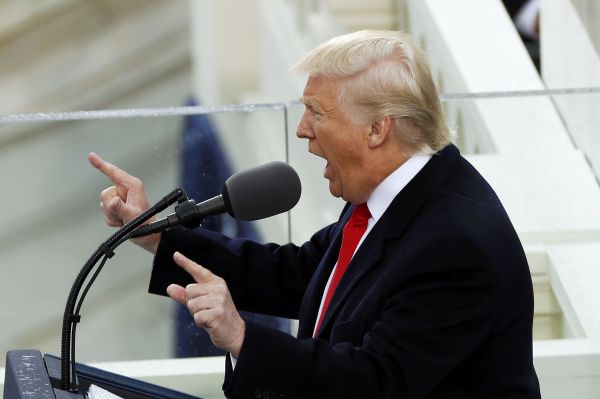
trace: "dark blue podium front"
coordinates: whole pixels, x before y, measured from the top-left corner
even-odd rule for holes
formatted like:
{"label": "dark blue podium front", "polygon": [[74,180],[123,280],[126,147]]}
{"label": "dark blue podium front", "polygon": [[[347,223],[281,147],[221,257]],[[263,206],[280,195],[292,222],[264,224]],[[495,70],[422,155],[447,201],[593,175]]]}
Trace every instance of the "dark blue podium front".
{"label": "dark blue podium front", "polygon": [[69,399],[86,398],[85,394],[88,390],[90,385],[95,385],[125,399],[143,399],[147,398],[160,399],[199,399],[199,397],[193,396],[163,387],[102,370],[82,364],[76,364],[79,393],[75,394],[58,389],[60,385],[60,358],[47,354],[43,356],[39,350],[15,350],[7,352],[6,360],[4,388],[4,399]]}

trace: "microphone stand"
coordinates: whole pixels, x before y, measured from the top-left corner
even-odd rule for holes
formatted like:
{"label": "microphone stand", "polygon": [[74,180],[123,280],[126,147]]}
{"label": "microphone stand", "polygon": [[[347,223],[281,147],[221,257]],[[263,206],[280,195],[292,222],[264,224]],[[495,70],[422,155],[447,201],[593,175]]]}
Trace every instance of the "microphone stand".
{"label": "microphone stand", "polygon": [[[112,257],[116,248],[129,238],[130,233],[151,217],[157,214],[176,202],[181,202],[188,199],[183,189],[177,188],[168,194],[150,208],[123,226],[103,243],[99,247],[91,256],[79,272],[72,286],[66,304],[63,318],[61,348],[61,380],[60,389],[74,393],[77,392],[75,361],[75,337],[76,325],[80,320],[79,311],[84,298],[92,284],[108,258]],[[102,262],[86,287],[78,302],[78,296],[85,281],[97,262],[103,258]]]}

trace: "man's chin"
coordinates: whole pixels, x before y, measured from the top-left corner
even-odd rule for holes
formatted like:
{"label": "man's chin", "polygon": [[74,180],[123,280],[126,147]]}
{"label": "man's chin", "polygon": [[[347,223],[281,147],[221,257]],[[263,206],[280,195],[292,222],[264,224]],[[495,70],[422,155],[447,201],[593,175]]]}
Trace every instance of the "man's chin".
{"label": "man's chin", "polygon": [[342,191],[332,185],[331,181],[330,180],[329,186],[329,190],[332,196],[338,198],[342,197]]}

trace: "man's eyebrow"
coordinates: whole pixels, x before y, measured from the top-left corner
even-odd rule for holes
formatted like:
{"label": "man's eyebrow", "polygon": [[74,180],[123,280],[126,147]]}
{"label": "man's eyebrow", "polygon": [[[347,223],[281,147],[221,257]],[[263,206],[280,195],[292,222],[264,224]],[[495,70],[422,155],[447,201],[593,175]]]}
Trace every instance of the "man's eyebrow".
{"label": "man's eyebrow", "polygon": [[312,110],[316,108],[320,108],[318,102],[314,101],[311,101],[311,99],[304,96],[300,96],[299,99],[300,102],[307,107],[307,108]]}

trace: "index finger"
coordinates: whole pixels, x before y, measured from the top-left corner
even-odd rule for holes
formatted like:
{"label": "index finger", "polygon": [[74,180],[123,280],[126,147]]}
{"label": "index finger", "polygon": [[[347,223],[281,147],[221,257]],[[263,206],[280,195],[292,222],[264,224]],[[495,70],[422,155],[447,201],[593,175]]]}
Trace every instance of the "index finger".
{"label": "index finger", "polygon": [[182,254],[176,251],[173,256],[175,263],[183,268],[186,272],[190,274],[195,281],[199,283],[211,281],[214,276],[212,272],[186,257]]}
{"label": "index finger", "polygon": [[91,165],[97,169],[110,179],[116,185],[127,182],[134,178],[126,172],[114,165],[104,160],[98,155],[92,152],[88,155],[88,159]]}

